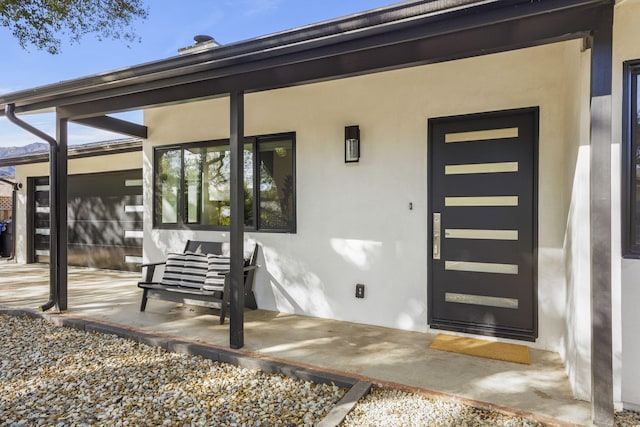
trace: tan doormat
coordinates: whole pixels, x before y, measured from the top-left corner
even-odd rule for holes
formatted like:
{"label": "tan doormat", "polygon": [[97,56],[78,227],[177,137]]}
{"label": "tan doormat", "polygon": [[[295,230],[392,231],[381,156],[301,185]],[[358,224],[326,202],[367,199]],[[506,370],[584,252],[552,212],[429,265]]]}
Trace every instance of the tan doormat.
{"label": "tan doormat", "polygon": [[430,345],[430,349],[453,352],[468,355],[493,359],[524,364],[530,364],[529,348],[526,346],[513,344],[494,342],[472,338],[462,337],[444,334],[438,334]]}

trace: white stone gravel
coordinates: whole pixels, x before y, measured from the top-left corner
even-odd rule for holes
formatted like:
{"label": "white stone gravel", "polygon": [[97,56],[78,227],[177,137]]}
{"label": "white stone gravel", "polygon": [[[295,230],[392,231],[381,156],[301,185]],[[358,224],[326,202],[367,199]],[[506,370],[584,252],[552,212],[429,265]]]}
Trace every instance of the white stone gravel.
{"label": "white stone gravel", "polygon": [[617,427],[640,427],[640,413],[627,410],[622,411],[617,411],[615,415],[615,421]]}
{"label": "white stone gravel", "polygon": [[[341,427],[413,427],[434,426],[477,427],[481,426],[526,427],[543,426],[544,424],[533,420],[510,416],[494,411],[483,410],[467,405],[439,399],[428,398],[418,394],[405,392],[397,390],[374,387],[370,394],[362,398],[340,426]],[[640,427],[640,413],[628,411],[615,412],[615,427]]]}
{"label": "white stone gravel", "polygon": [[345,427],[365,427],[369,426],[400,427],[445,426],[458,426],[462,427],[479,426],[498,426],[511,427],[522,426],[531,427],[544,425],[535,421],[521,418],[508,416],[498,412],[482,410],[471,406],[443,400],[429,398],[416,394],[390,389],[376,388],[372,389],[370,394],[361,399],[357,405],[340,426]]}
{"label": "white stone gravel", "polygon": [[69,426],[73,425],[144,426],[168,425],[203,426],[310,426],[320,421],[346,391],[335,386],[295,380],[285,376],[245,369],[196,357],[173,353],[110,335],[91,333],[56,326],[43,320],[0,315],[0,426]]}
{"label": "white stone gravel", "polygon": [[[215,362],[195,356],[176,354],[110,335],[91,333],[56,326],[46,321],[0,314],[0,427],[35,426],[212,426],[310,426],[319,422],[345,393],[344,389],[297,380],[281,375],[269,374]],[[536,422],[441,399],[434,399],[397,390],[374,387],[370,394],[361,399],[341,425],[345,427],[480,426],[542,426]],[[640,414],[629,411],[616,412],[616,427],[640,427]]]}

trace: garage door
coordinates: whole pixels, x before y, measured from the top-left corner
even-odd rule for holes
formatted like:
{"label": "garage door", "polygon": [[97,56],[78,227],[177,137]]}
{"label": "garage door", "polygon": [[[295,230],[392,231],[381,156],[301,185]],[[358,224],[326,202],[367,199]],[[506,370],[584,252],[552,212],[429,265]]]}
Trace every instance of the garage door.
{"label": "garage door", "polygon": [[[94,174],[69,176],[68,185],[68,265],[120,270],[138,271],[142,255],[143,218],[142,183],[142,170],[136,170]],[[31,238],[30,261],[35,262],[49,262],[49,192],[48,177],[29,179],[29,194],[31,206]]]}

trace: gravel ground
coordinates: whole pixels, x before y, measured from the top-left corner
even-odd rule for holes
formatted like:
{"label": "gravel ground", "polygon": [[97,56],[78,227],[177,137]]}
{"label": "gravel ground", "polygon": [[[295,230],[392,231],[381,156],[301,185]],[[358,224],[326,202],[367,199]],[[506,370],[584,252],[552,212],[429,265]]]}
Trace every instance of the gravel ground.
{"label": "gravel ground", "polygon": [[[360,400],[358,404],[339,427],[401,427],[446,426],[466,427],[487,426],[516,427],[536,427],[545,425],[534,421],[517,417],[511,417],[498,412],[482,410],[471,406],[429,398],[420,395],[393,390],[374,388],[371,393]],[[621,411],[615,413],[615,427],[640,427],[640,413],[629,411]]]}
{"label": "gravel ground", "polygon": [[119,426],[161,425],[232,426],[310,426],[321,420],[343,395],[345,390],[338,387],[294,380],[286,376],[267,374],[197,357],[171,353],[110,335],[104,335],[55,326],[45,321],[0,315],[0,426],[61,426],[84,425]]}
{"label": "gravel ground", "polygon": [[374,388],[369,395],[364,397],[342,423],[340,427],[364,427],[368,426],[401,427],[444,426],[495,426],[514,427],[518,426],[535,427],[542,426],[543,424],[521,418],[507,416],[497,412],[482,410],[466,405],[423,397],[419,395],[396,390],[387,390],[379,388]]}
{"label": "gravel ground", "polygon": [[[310,426],[320,421],[346,391],[335,386],[321,385],[210,361],[199,357],[176,354],[113,336],[86,332],[56,326],[46,321],[0,314],[0,426],[151,426]],[[533,421],[482,410],[466,405],[424,397],[420,395],[376,387],[359,402],[341,426],[345,427],[448,426],[541,426]],[[616,412],[616,425],[622,427],[640,427],[640,414],[630,411]]]}
{"label": "gravel ground", "polygon": [[623,427],[640,427],[640,413],[626,410],[624,411],[617,411],[615,415],[616,426]]}

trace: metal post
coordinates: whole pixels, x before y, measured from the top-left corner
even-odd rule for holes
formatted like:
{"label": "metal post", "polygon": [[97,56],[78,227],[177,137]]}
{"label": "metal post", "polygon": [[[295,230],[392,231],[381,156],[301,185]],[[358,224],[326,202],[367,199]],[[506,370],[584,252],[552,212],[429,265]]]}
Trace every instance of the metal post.
{"label": "metal post", "polygon": [[231,293],[230,298],[230,347],[236,349],[244,347],[244,282],[243,278],[244,260],[243,254],[244,250],[244,125],[244,92],[231,92],[230,97],[230,149],[231,157],[230,190],[231,215],[230,238],[231,277],[230,282]]}
{"label": "metal post", "polygon": [[602,17],[601,26],[594,31],[591,53],[591,125],[590,186],[591,192],[590,207],[591,259],[591,302],[592,330],[591,343],[592,415],[594,424],[598,426],[614,426],[613,389],[612,342],[611,261],[611,157],[612,135],[612,42],[613,6]]}
{"label": "metal post", "polygon": [[56,114],[56,138],[58,146],[58,157],[57,180],[56,192],[57,206],[57,222],[56,226],[57,230],[57,283],[58,289],[57,293],[58,297],[57,306],[60,311],[66,310],[68,305],[67,300],[68,278],[67,270],[68,260],[67,252],[68,236],[68,163],[67,159],[68,133],[68,120]]}

